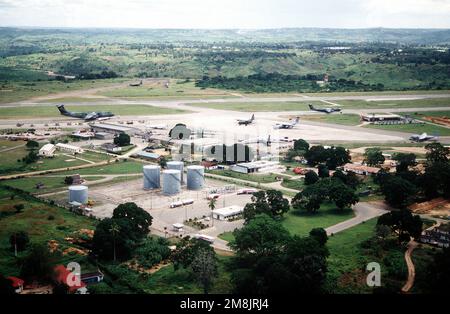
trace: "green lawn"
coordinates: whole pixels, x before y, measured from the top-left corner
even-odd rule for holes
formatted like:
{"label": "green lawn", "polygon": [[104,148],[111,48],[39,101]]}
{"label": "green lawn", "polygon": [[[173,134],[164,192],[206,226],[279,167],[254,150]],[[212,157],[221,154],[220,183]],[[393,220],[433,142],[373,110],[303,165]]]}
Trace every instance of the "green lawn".
{"label": "green lawn", "polygon": [[[64,182],[64,177],[55,177],[38,176],[32,177],[9,180],[1,182],[2,185],[20,189],[27,192],[33,193],[37,193],[42,194],[52,192],[58,190],[62,190],[67,188],[67,186]],[[94,181],[103,179],[105,177],[97,176],[83,176],[83,179],[90,181]],[[44,188],[40,189],[36,189],[36,185],[40,183],[44,184]]]}
{"label": "green lawn", "polygon": [[118,162],[112,162],[111,164],[107,165],[100,166],[82,169],[75,170],[62,173],[60,173],[66,175],[69,174],[92,175],[98,175],[121,174],[134,174],[141,173],[143,168],[144,164],[136,161],[120,161]]}
{"label": "green lawn", "polygon": [[230,97],[230,93],[225,91],[214,89],[203,89],[196,87],[194,82],[188,82],[184,83],[178,80],[170,80],[169,88],[166,88],[162,82],[154,83],[150,83],[146,82],[143,86],[133,87],[129,87],[129,86],[107,91],[99,92],[99,95],[110,97],[135,98],[183,98],[181,97],[217,98]]}
{"label": "green lawn", "polygon": [[304,181],[303,179],[295,180],[284,179],[282,183],[281,184],[282,186],[290,189],[301,190],[304,188]]}
{"label": "green lawn", "polygon": [[[208,108],[223,110],[229,110],[247,112],[260,112],[283,111],[309,111],[308,103],[320,108],[329,106],[330,105],[317,101],[297,101],[249,103],[233,101],[222,103],[197,103],[189,104],[190,106]],[[450,98],[439,98],[431,99],[409,100],[375,101],[355,100],[341,100],[334,102],[342,106],[343,109],[379,109],[402,108],[444,107],[450,107]],[[324,115],[322,118],[331,122],[340,124],[355,125],[359,120],[358,115],[348,115],[344,114],[342,118],[336,118],[341,115],[335,114],[333,115]],[[328,94],[320,94],[320,96],[325,96]],[[303,118],[308,119],[308,116]]]}
{"label": "green lawn", "polygon": [[306,237],[313,228],[326,228],[352,218],[354,217],[353,211],[349,209],[341,211],[337,209],[331,204],[323,204],[317,213],[312,214],[302,211],[291,210],[285,215],[282,221],[283,226],[289,230],[291,234],[294,234]]}
{"label": "green lawn", "polygon": [[390,131],[394,131],[407,133],[416,134],[428,133],[430,136],[435,134],[441,136],[450,136],[450,128],[447,128],[429,124],[425,123],[423,124],[416,124],[394,125],[374,125],[370,124],[365,126],[365,127]]}
{"label": "green lawn", "polygon": [[236,172],[229,170],[211,170],[206,172],[209,173],[226,177],[255,182],[258,183],[272,183],[277,181],[276,177],[280,177],[280,175],[274,174],[245,174]]}
{"label": "green lawn", "polygon": [[41,158],[36,162],[28,165],[19,160],[20,160],[28,154],[28,150],[24,147],[19,147],[19,148],[1,153],[2,157],[0,161],[0,172],[2,175],[26,172],[33,171],[39,171],[78,166],[87,164],[85,161],[79,160],[71,156],[59,154],[52,158]]}
{"label": "green lawn", "polygon": [[[66,110],[77,112],[108,111],[110,111],[117,115],[125,116],[130,115],[159,115],[178,114],[187,113],[187,111],[178,109],[171,109],[153,106],[143,105],[103,105],[99,104],[94,106],[84,105],[72,105],[66,106]],[[56,107],[43,105],[42,106],[26,107],[16,107],[0,108],[0,119],[36,118],[53,117],[57,117],[61,115]]]}
{"label": "green lawn", "polygon": [[[9,237],[13,232],[22,231],[27,231],[29,235],[31,243],[47,244],[48,240],[56,240],[60,244],[60,248],[63,249],[73,245],[65,241],[64,238],[71,236],[73,232],[82,228],[93,229],[95,228],[96,221],[83,216],[76,215],[62,208],[41,203],[30,198],[25,198],[17,195],[13,201],[8,198],[0,199],[0,212],[9,214],[0,219],[0,274],[11,276],[18,276],[20,271],[16,264],[16,259],[12,250],[10,250]],[[15,213],[13,206],[16,204],[25,204],[25,209],[20,213]],[[77,261],[77,257],[67,256],[65,257],[57,257],[57,263],[69,259],[73,261]],[[25,256],[28,252],[27,251],[19,253],[19,258]],[[48,218],[53,215],[53,219]]]}
{"label": "green lawn", "polygon": [[[47,95],[64,92],[69,92],[79,90],[111,86],[118,83],[126,81],[126,79],[121,78],[117,79],[93,80],[77,80],[66,83],[54,80],[46,81],[48,80],[30,82],[24,81],[11,81],[0,90],[0,103],[6,103],[19,101],[29,99],[35,97]],[[11,67],[5,71],[11,71]]]}
{"label": "green lawn", "polygon": [[430,98],[426,99],[399,100],[366,101],[364,100],[343,100],[335,101],[345,109],[368,109],[401,108],[413,108],[436,107],[446,107],[450,106],[450,98]]}
{"label": "green lawn", "polygon": [[190,106],[223,110],[228,110],[246,112],[261,112],[284,111],[305,111],[309,110],[308,104],[312,104],[318,106],[324,105],[320,102],[297,102],[293,101],[291,102],[272,102],[250,103],[237,102],[217,103],[197,103],[189,104]]}
{"label": "green lawn", "polygon": [[354,114],[329,114],[325,115],[306,115],[302,116],[302,119],[305,120],[319,122],[334,124],[346,125],[353,126],[359,125],[361,122],[361,120],[359,116]]}
{"label": "green lawn", "polygon": [[228,242],[234,241],[235,237],[234,238],[233,232],[225,232],[223,233],[218,236],[219,238]]}
{"label": "green lawn", "polygon": [[362,242],[366,241],[374,235],[377,218],[336,234],[330,238],[327,244],[330,251],[328,262],[327,289],[330,291],[346,293],[356,292],[357,287],[362,287],[363,291],[359,292],[367,292],[369,288],[361,284],[361,282],[345,281],[346,277],[358,277],[358,270],[364,271],[365,266],[370,262],[375,261],[368,261],[361,250],[360,246]]}

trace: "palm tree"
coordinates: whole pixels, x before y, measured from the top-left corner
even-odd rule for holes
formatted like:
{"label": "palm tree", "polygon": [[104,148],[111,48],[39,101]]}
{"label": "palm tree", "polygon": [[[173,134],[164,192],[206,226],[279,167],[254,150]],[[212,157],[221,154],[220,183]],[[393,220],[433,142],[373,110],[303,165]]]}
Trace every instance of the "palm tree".
{"label": "palm tree", "polygon": [[214,211],[216,207],[216,202],[218,201],[214,198],[212,198],[209,202],[209,204],[208,205],[211,211],[211,215],[212,225],[214,225],[213,211]]}
{"label": "palm tree", "polygon": [[114,263],[116,260],[116,237],[119,232],[120,232],[120,228],[118,224],[114,222],[113,221],[109,230],[113,236],[113,255]]}

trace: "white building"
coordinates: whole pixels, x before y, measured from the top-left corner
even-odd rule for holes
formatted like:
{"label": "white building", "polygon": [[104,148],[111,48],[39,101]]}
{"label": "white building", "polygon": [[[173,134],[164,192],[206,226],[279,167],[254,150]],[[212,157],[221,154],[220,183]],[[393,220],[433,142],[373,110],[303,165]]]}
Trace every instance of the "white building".
{"label": "white building", "polygon": [[59,150],[73,154],[80,154],[84,152],[84,151],[82,148],[72,145],[60,143],[59,143],[55,145]]}
{"label": "white building", "polygon": [[224,207],[226,208],[217,209],[212,211],[213,217],[215,219],[223,221],[226,220],[230,219],[235,218],[243,214],[244,210],[244,208],[240,206],[232,205],[234,206]]}
{"label": "white building", "polygon": [[247,163],[241,163],[234,165],[230,167],[230,170],[241,173],[250,174],[248,173],[262,172],[266,172],[275,171],[280,169],[280,165],[279,162],[275,161],[259,160],[260,161],[256,161]]}
{"label": "white building", "polygon": [[56,149],[55,145],[51,144],[45,144],[39,151],[39,156],[46,157],[53,157],[56,150]]}

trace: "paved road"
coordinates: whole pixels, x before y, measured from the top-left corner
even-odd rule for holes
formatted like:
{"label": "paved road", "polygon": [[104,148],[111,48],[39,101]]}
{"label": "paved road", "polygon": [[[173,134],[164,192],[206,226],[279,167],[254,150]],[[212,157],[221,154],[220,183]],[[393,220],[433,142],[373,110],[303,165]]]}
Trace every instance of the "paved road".
{"label": "paved road", "polygon": [[356,217],[345,221],[330,227],[326,229],[328,235],[332,235],[353,227],[371,219],[378,217],[388,212],[385,205],[383,203],[375,202],[360,202],[353,207]]}

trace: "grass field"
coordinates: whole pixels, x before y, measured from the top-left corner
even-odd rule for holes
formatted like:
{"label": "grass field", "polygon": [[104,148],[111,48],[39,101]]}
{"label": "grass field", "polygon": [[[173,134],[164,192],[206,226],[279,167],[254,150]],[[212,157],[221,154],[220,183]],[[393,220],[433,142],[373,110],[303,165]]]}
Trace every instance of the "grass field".
{"label": "grass field", "polygon": [[280,177],[280,175],[274,174],[245,174],[236,172],[229,170],[210,170],[206,172],[209,173],[216,175],[219,175],[225,177],[243,180],[259,183],[271,183],[276,182],[278,177]]}
{"label": "grass field", "polygon": [[271,102],[253,103],[237,102],[215,103],[197,103],[189,104],[189,106],[199,107],[204,108],[208,108],[220,110],[226,110],[246,112],[261,112],[284,111],[305,111],[309,110],[308,104],[311,104],[319,106],[324,104],[318,102]]}
{"label": "grass field", "polygon": [[331,114],[329,115],[305,115],[300,118],[303,120],[326,123],[335,124],[354,126],[359,125],[361,121],[360,122],[360,118],[358,115],[350,114]]}
{"label": "grass field", "polygon": [[[68,92],[109,86],[126,81],[126,79],[106,79],[104,80],[77,80],[72,82],[66,83],[54,80],[32,81],[33,82],[23,81],[13,81],[3,85],[0,91],[0,103],[7,103],[21,101],[35,97],[49,95],[57,93]],[[9,68],[8,71],[12,71]]]}
{"label": "grass field", "polygon": [[[318,101],[300,102],[291,101],[285,102],[249,103],[234,101],[219,103],[197,103],[189,104],[190,106],[224,110],[229,110],[246,112],[297,111],[309,111],[308,103],[320,108],[323,107],[328,107],[329,105]],[[402,100],[377,101],[355,100],[339,100],[334,102],[340,105],[344,109],[379,109],[402,108],[444,107],[450,107],[450,98],[438,98],[436,99]],[[333,115],[323,115],[324,119],[328,117],[336,120],[342,124],[350,123],[350,121],[354,122],[357,117],[348,117],[339,119],[337,114]],[[321,96],[325,96],[325,94],[320,94]],[[314,117],[320,115],[312,115]]]}
{"label": "grass field", "polygon": [[376,101],[354,100],[340,100],[335,102],[342,106],[345,109],[373,109],[396,108],[413,108],[436,107],[450,107],[450,98],[430,98],[428,99],[423,99],[401,100],[388,100]]}
{"label": "grass field", "polygon": [[297,180],[293,180],[285,179],[281,184],[282,186],[290,189],[301,190],[304,188],[304,181],[303,179]]}
{"label": "grass field", "polygon": [[375,232],[375,227],[377,219],[373,219],[364,223],[339,233],[329,238],[327,245],[329,249],[330,253],[328,261],[327,290],[344,293],[348,292],[351,293],[360,288],[363,290],[358,292],[368,292],[369,290],[368,286],[361,285],[361,282],[345,282],[345,275],[353,272],[357,272],[353,275],[358,276],[358,271],[363,272],[365,267],[369,261],[367,259],[363,254],[360,247],[361,243],[367,240],[373,236]]}
{"label": "grass field", "polygon": [[[76,215],[64,209],[42,203],[26,197],[26,199],[16,195],[14,199],[4,198],[10,192],[0,193],[3,197],[0,202],[0,212],[4,215],[0,222],[0,273],[4,275],[13,276],[18,276],[20,271],[16,264],[17,260],[14,256],[14,252],[10,249],[9,238],[12,232],[25,231],[29,234],[31,244],[46,244],[50,240],[56,240],[60,245],[59,249],[63,249],[74,246],[63,239],[67,237],[71,236],[73,232],[82,228],[91,229],[95,228],[96,221],[85,217]],[[69,258],[73,261],[77,261],[77,256],[68,256],[64,257],[56,256],[56,262],[61,263]],[[15,213],[13,206],[16,204],[25,204],[25,209],[20,213]],[[19,254],[18,258],[25,256],[29,251],[24,251]]]}
{"label": "grass field", "polygon": [[2,175],[34,171],[40,171],[77,166],[88,164],[87,162],[74,158],[76,157],[59,154],[52,158],[41,158],[36,162],[28,165],[18,160],[26,156],[28,152],[25,147],[21,147],[16,149],[1,153],[3,157],[0,162],[0,172]]}
{"label": "grass field", "polygon": [[[127,116],[128,115],[155,115],[178,114],[187,113],[187,111],[178,109],[172,109],[143,105],[102,105],[88,106],[70,105],[65,108],[70,111],[81,112],[104,111],[110,111],[117,115]],[[36,118],[51,117],[59,117],[60,114],[56,107],[41,105],[43,106],[23,107],[16,107],[0,108],[0,119]]]}
{"label": "grass field", "polygon": [[20,160],[28,154],[28,151],[25,146],[25,142],[16,142],[4,140],[0,140],[0,150],[3,149],[14,148],[12,149],[1,152],[3,158],[0,161],[0,174],[4,175],[9,174],[19,173],[33,171],[39,171],[57,169],[89,164],[85,161],[76,158],[81,158],[93,162],[100,162],[112,158],[105,154],[87,151],[80,155],[73,156],[71,155],[66,155],[60,152],[56,153],[55,157],[51,158],[41,158],[36,162],[28,165],[19,160]]}
{"label": "grass field", "polygon": [[188,82],[171,79],[168,88],[165,85],[165,81],[162,80],[154,82],[144,82],[144,85],[135,87],[125,87],[98,93],[100,95],[109,97],[132,98],[180,98],[185,97],[220,98],[233,96],[228,92],[215,89],[203,89],[196,87],[194,82]]}
{"label": "grass field", "polygon": [[233,232],[225,232],[223,233],[218,236],[219,238],[228,242],[234,241],[235,237],[234,238]]}
{"label": "grass field", "polygon": [[[4,181],[0,183],[2,185],[20,189],[27,192],[41,194],[52,192],[59,190],[65,190],[68,186],[64,182],[64,177],[54,177],[38,176],[36,177],[31,177]],[[100,176],[83,176],[83,179],[90,181],[100,180],[104,178]],[[44,187],[40,189],[36,189],[36,185],[40,183],[44,184]]]}
{"label": "grass field", "polygon": [[291,234],[294,234],[306,237],[313,228],[326,228],[352,218],[354,217],[353,211],[349,209],[341,211],[337,209],[331,204],[323,204],[317,213],[311,214],[304,211],[298,211],[292,210],[287,213],[282,220],[283,226],[289,230]]}
{"label": "grass field", "polygon": [[414,134],[418,134],[427,133],[430,135],[449,136],[450,134],[450,128],[447,128],[434,125],[425,123],[426,124],[416,124],[394,125],[375,125],[369,124],[364,127],[390,131],[394,131]]}
{"label": "grass field", "polygon": [[135,161],[123,161],[119,162],[114,162],[108,165],[100,166],[77,170],[60,173],[62,175],[74,174],[87,175],[91,175],[95,176],[99,175],[128,174],[137,174],[142,172],[142,168],[145,164]]}

